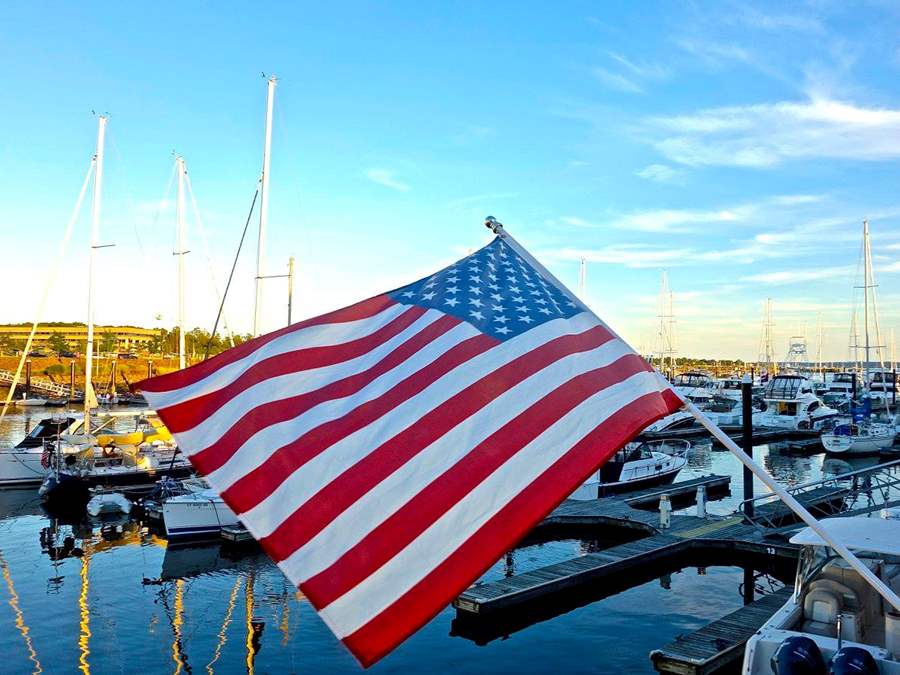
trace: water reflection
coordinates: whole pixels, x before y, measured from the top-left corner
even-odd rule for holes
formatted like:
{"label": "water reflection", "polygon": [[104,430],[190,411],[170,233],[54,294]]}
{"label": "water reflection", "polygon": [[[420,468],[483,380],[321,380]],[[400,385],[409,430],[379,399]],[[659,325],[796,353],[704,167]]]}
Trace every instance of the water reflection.
{"label": "water reflection", "polygon": [[[5,672],[207,672],[295,672],[300,670],[361,672],[355,662],[268,558],[255,549],[236,549],[221,545],[171,547],[144,523],[134,519],[93,520],[44,512],[35,490],[0,490],[0,640]],[[481,640],[483,646],[450,634],[455,612],[447,608],[395,652],[371,669],[376,673],[452,669],[456,672],[650,672],[648,652],[741,606],[747,586],[745,569],[728,560],[686,561],[674,569],[649,571],[647,577],[628,580],[634,588],[603,587],[586,592],[543,622],[529,611],[528,623],[502,634],[505,640]],[[528,540],[492,567],[482,579],[499,579],[607,548],[614,540],[598,539]],[[714,513],[729,513],[741,501],[741,466],[730,454],[707,443],[695,445],[682,479],[713,473],[732,476],[731,496],[708,507]],[[790,457],[762,445],[755,452],[781,481],[797,483],[847,469],[833,463],[823,467],[824,456]],[[0,428],[0,446],[17,442],[46,411],[27,410],[14,413]],[[756,594],[779,582],[761,565],[747,577]]]}

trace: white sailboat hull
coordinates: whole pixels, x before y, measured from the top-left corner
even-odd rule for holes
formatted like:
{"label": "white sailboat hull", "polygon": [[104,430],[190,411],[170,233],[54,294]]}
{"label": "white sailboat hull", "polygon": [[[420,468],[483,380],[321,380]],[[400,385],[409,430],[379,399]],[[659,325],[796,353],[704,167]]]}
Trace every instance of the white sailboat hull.
{"label": "white sailboat hull", "polygon": [[890,448],[894,444],[895,435],[890,433],[885,435],[861,437],[829,434],[823,434],[821,438],[822,443],[828,453],[852,455],[879,453]]}
{"label": "white sailboat hull", "polygon": [[38,485],[43,481],[47,471],[41,464],[42,449],[7,449],[0,451],[0,487],[14,487],[20,485]]}
{"label": "white sailboat hull", "polygon": [[206,535],[217,535],[221,528],[238,524],[238,520],[234,513],[213,490],[197,492],[170,498],[165,501],[162,508],[164,522],[167,534],[170,538],[183,537],[198,537]]}

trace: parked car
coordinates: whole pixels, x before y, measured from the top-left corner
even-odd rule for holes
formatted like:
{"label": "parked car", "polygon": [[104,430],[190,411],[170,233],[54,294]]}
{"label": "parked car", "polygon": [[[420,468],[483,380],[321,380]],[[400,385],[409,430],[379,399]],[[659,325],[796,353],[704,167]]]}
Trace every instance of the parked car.
{"label": "parked car", "polygon": [[138,359],[137,355],[129,352],[124,352],[126,353],[119,353],[118,356],[119,359]]}
{"label": "parked car", "polygon": [[28,353],[28,356],[34,358],[43,358],[47,356],[43,353],[39,351],[32,351]]}
{"label": "parked car", "polygon": [[77,358],[78,355],[74,352],[68,351],[60,351],[57,355],[61,358]]}

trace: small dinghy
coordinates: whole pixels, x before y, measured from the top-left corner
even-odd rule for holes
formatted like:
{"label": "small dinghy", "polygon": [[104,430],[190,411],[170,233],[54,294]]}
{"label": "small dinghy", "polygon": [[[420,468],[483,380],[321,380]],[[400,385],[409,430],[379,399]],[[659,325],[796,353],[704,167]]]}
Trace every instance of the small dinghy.
{"label": "small dinghy", "polygon": [[107,514],[130,513],[132,506],[132,502],[121,493],[100,493],[91,498],[87,505],[87,510],[90,515],[95,517]]}

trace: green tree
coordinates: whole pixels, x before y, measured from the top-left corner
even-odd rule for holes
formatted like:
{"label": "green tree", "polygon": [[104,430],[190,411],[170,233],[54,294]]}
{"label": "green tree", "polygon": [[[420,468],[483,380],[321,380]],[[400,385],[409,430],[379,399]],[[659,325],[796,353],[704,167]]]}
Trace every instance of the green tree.
{"label": "green tree", "polygon": [[48,341],[48,345],[52,350],[58,354],[64,351],[69,351],[69,346],[63,334],[55,332],[50,335]]}
{"label": "green tree", "polygon": [[50,377],[51,381],[55,381],[55,377],[65,375],[66,369],[63,365],[59,364],[53,364],[44,369],[44,374]]}
{"label": "green tree", "polygon": [[106,332],[102,334],[100,342],[100,351],[107,353],[116,351],[117,347],[117,339],[115,334],[111,332]]}

